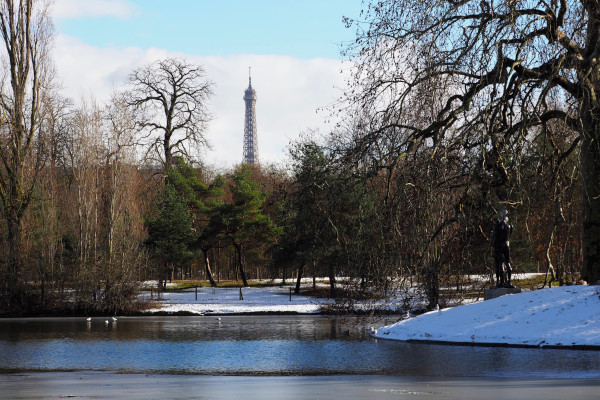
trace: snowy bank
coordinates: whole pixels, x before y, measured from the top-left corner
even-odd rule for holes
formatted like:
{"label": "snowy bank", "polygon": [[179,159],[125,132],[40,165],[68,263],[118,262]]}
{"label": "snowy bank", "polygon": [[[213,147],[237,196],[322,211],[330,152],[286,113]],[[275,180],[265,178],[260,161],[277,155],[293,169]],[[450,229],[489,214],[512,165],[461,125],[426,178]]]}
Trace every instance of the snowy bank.
{"label": "snowy bank", "polygon": [[554,288],[538,290],[500,297],[495,299],[431,312],[413,318],[409,318],[373,331],[372,337],[408,341],[433,341],[442,342],[539,347],[552,346],[578,346],[600,347],[600,286],[566,286]]}

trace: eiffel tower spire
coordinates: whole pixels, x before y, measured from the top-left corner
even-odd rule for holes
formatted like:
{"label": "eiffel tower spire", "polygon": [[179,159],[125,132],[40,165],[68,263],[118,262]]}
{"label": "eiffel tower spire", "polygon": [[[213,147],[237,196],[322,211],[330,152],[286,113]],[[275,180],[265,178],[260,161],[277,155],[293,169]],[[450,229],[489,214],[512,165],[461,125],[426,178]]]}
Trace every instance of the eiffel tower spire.
{"label": "eiffel tower spire", "polygon": [[255,108],[257,96],[255,91],[252,87],[251,82],[250,66],[249,68],[249,85],[244,94],[245,108],[244,136],[243,143],[243,163],[252,165],[258,163],[258,146],[257,135],[256,112]]}

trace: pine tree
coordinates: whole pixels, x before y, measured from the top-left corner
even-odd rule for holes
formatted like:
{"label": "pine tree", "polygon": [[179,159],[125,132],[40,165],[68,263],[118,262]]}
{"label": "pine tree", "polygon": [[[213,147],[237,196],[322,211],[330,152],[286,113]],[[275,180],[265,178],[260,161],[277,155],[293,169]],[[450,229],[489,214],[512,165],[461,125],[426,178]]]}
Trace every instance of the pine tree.
{"label": "pine tree", "polygon": [[159,290],[163,289],[166,284],[167,275],[169,271],[173,272],[176,267],[184,264],[190,262],[192,255],[189,249],[189,244],[193,238],[192,221],[192,217],[189,211],[184,197],[178,193],[174,185],[170,183],[167,183],[161,197],[156,217],[148,221],[149,233],[147,243],[152,250],[152,255],[159,263],[158,271],[159,279]]}

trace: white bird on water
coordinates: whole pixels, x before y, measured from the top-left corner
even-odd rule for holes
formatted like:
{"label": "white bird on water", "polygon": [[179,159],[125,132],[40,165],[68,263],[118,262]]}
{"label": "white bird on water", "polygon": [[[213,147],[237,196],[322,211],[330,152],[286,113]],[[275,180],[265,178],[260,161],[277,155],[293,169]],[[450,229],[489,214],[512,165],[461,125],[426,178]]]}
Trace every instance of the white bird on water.
{"label": "white bird on water", "polygon": [[113,322],[116,322],[117,320],[117,318],[113,316],[112,319]]}
{"label": "white bird on water", "polygon": [[90,317],[89,316],[86,320],[87,322],[91,322],[92,318]]}

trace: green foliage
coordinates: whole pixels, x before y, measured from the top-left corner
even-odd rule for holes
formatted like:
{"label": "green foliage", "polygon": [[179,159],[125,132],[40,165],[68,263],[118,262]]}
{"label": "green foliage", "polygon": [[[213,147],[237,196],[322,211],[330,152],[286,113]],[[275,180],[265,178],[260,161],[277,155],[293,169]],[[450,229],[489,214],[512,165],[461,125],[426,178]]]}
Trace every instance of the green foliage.
{"label": "green foliage", "polygon": [[210,220],[221,207],[225,181],[220,175],[209,186],[201,181],[196,170],[182,159],[178,159],[176,164],[169,169],[163,196],[159,205],[157,217],[149,222],[149,243],[153,249],[154,258],[163,260],[167,264],[177,267],[186,267],[199,257],[198,250],[209,247],[215,242],[211,242],[212,234]]}
{"label": "green foliage", "polygon": [[208,231],[212,235],[216,235],[223,240],[239,243],[247,243],[254,242],[263,244],[275,240],[279,233],[279,229],[274,225],[270,217],[264,213],[262,208],[267,195],[261,189],[261,185],[253,179],[252,171],[247,165],[243,165],[239,170],[230,175],[230,182],[226,185],[231,196],[231,201],[220,206],[213,215]]}
{"label": "green foliage", "polygon": [[199,240],[205,246],[213,246],[218,243],[234,245],[238,268],[245,286],[248,285],[245,270],[245,256],[250,255],[257,257],[265,252],[277,239],[280,234],[280,230],[273,222],[270,217],[263,212],[263,206],[267,195],[261,189],[260,183],[254,179],[252,171],[248,165],[242,165],[240,169],[231,174],[227,187],[229,193],[231,197],[230,201],[215,208],[205,229]]}
{"label": "green foliage", "polygon": [[333,177],[332,162],[320,147],[313,142],[299,144],[292,149],[293,169],[296,181],[296,190],[291,199],[290,209],[295,210],[291,225],[292,230],[288,231],[288,241],[295,242],[295,252],[293,256],[299,264],[304,264],[321,259],[332,253],[337,246],[336,239],[337,233],[331,217],[331,202],[335,200],[332,194]]}
{"label": "green foliage", "polygon": [[198,176],[198,172],[181,158],[179,158],[176,165],[169,169],[167,179],[167,183],[172,185],[183,198],[191,212],[194,220],[198,219],[202,220],[203,214],[211,212],[213,208],[219,205],[224,192],[223,192],[225,181],[220,175],[214,180],[212,184],[208,185],[201,181]]}
{"label": "green foliage", "polygon": [[167,264],[182,265],[190,261],[192,256],[189,246],[193,238],[192,224],[193,220],[187,205],[186,199],[178,192],[173,184],[167,183],[161,196],[156,217],[148,221],[148,226],[149,230],[147,244],[151,247],[153,257],[162,260]]}
{"label": "green foliage", "polygon": [[333,289],[336,274],[342,271],[347,276],[365,276],[364,268],[367,264],[370,252],[366,245],[369,241],[369,222],[372,218],[374,208],[373,195],[367,191],[366,181],[346,166],[339,164],[336,159],[313,141],[296,144],[292,149],[293,169],[295,181],[295,187],[288,200],[288,209],[292,210],[283,238],[278,249],[276,260],[301,268],[307,265],[316,265],[318,270],[312,272],[329,276]]}
{"label": "green foliage", "polygon": [[232,181],[229,185],[229,189],[232,195],[232,206],[226,216],[230,230],[235,234],[231,237],[235,240],[242,241],[254,240],[264,242],[272,241],[278,234],[278,229],[272,222],[269,216],[264,214],[262,208],[267,195],[261,191],[261,187],[259,183],[253,179],[252,171],[247,165],[243,165],[241,169],[235,172],[231,177]]}

